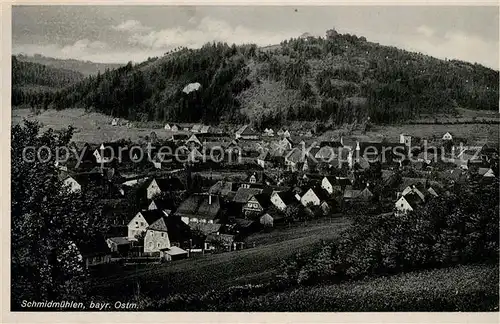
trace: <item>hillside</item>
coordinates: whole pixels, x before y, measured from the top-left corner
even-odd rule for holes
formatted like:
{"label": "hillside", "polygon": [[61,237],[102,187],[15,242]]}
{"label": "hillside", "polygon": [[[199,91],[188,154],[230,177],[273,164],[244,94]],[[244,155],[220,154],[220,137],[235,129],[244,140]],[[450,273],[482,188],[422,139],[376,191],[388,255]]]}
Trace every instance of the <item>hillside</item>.
{"label": "hillside", "polygon": [[97,63],[89,61],[83,61],[72,59],[59,59],[50,57],[46,57],[37,53],[33,56],[29,56],[21,54],[16,55],[16,57],[19,61],[35,63],[44,65],[55,68],[75,71],[80,73],[86,76],[91,75],[95,75],[100,72],[100,73],[104,73],[108,69],[116,69],[124,64],[101,63]]}
{"label": "hillside", "polygon": [[84,75],[75,71],[51,67],[35,63],[19,61],[15,56],[12,56],[12,105],[15,106],[23,104],[32,105],[39,105],[47,107],[50,100],[50,94],[69,85],[77,83],[84,79]]}
{"label": "hillside", "polygon": [[[234,123],[251,122],[258,128],[298,121],[320,120],[329,124],[362,123],[369,117],[374,123],[390,123],[413,120],[438,114],[458,117],[463,109],[498,111],[499,77],[498,72],[480,65],[453,60],[441,60],[424,55],[368,42],[365,38],[347,34],[341,35],[330,29],[324,38],[304,37],[287,40],[278,45],[261,49],[254,45],[207,44],[198,50],[185,49],[135,65],[131,64],[97,76],[90,76],[81,82],[51,95],[50,104],[53,108],[84,107],[110,115],[129,119],[184,122],[201,121],[208,123],[227,121]],[[201,83],[201,88],[188,94],[181,91],[188,83]]]}

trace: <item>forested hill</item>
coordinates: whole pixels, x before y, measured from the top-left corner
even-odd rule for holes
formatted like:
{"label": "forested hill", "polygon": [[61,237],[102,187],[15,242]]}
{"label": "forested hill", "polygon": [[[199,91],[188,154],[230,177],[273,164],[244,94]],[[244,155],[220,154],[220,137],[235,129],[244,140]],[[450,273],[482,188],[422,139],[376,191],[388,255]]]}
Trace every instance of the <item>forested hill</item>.
{"label": "forested hill", "polygon": [[27,62],[36,63],[60,69],[70,70],[78,72],[85,76],[92,75],[96,75],[98,72],[103,73],[108,69],[115,69],[125,64],[101,63],[97,63],[88,61],[84,61],[73,59],[59,59],[45,56],[38,54],[31,56],[24,55],[19,53],[16,57],[19,61]]}
{"label": "forested hill", "polygon": [[[329,30],[325,38],[301,37],[284,41],[279,45],[263,48],[252,45],[207,44],[200,49],[182,49],[136,65],[131,64],[96,76],[90,76],[83,81],[58,92],[51,97],[51,106],[60,109],[77,106],[96,110],[111,115],[131,119],[180,121],[201,121],[209,123],[224,120],[237,123],[250,121],[258,127],[295,120],[329,120],[333,123],[362,121],[369,117],[376,123],[387,123],[415,119],[421,114],[446,113],[453,114],[457,108],[498,110],[499,73],[481,65],[452,60],[440,60],[418,53],[414,53],[369,42],[364,38]],[[184,87],[191,83],[198,83],[202,86],[197,90],[183,92]]]}
{"label": "forested hill", "polygon": [[50,67],[35,63],[19,61],[15,56],[12,56],[12,103],[14,106],[20,104],[31,104],[35,102],[48,106],[48,101],[52,98],[50,94],[65,87],[79,82],[84,80],[84,75],[75,71]]}

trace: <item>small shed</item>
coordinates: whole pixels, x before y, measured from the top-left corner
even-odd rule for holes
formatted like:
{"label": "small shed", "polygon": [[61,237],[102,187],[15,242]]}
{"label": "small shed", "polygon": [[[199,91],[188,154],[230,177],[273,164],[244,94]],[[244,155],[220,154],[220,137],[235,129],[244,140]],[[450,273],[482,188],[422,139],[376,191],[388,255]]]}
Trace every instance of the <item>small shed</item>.
{"label": "small shed", "polygon": [[176,246],[172,246],[169,248],[165,248],[160,250],[163,254],[164,259],[167,261],[173,261],[177,260],[186,259],[188,256],[188,252]]}

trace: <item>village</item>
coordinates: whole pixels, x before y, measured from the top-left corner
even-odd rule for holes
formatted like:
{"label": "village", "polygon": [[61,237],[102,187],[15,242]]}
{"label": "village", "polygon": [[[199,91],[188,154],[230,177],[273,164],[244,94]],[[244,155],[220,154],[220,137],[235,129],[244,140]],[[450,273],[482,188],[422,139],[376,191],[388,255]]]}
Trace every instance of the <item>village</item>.
{"label": "village", "polygon": [[[210,257],[210,253],[220,253],[256,247],[245,243],[245,239],[255,233],[274,231],[315,219],[331,219],[359,214],[391,214],[395,217],[425,207],[426,202],[447,193],[447,189],[455,183],[473,182],[480,185],[493,182],[498,176],[498,144],[485,142],[462,145],[465,139],[454,138],[453,133],[437,134],[432,146],[426,147],[426,139],[406,134],[379,142],[361,142],[352,136],[342,136],[325,141],[311,131],[298,132],[283,128],[276,130],[267,128],[261,133],[246,125],[236,128],[231,132],[225,132],[212,126],[196,124],[186,125],[167,123],[163,129],[172,136],[160,140],[153,135],[140,145],[123,141],[111,143],[85,143],[77,149],[83,152],[81,161],[55,162],[66,190],[73,192],[97,190],[104,201],[113,203],[104,216],[112,220],[111,229],[88,246],[78,247],[87,268],[111,264],[130,265],[147,263],[154,264],[194,257]],[[112,125],[118,125],[119,121],[113,118]],[[300,231],[300,226],[293,229]]]}

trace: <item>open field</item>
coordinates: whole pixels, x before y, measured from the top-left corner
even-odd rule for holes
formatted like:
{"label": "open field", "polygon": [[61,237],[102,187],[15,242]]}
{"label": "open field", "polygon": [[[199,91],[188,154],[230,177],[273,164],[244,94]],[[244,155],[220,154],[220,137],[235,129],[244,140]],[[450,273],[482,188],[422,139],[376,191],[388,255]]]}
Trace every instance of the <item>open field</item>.
{"label": "open field", "polygon": [[[82,109],[68,109],[59,111],[51,110],[45,111],[38,115],[34,115],[29,109],[13,109],[12,114],[12,124],[17,124],[25,118],[38,120],[43,123],[44,127],[57,129],[73,125],[76,129],[74,137],[75,142],[101,143],[105,141],[115,141],[121,139],[129,139],[133,141],[141,141],[153,131],[157,134],[158,138],[169,138],[173,133],[160,128],[148,127],[141,127],[111,126],[112,117],[97,113],[89,113]],[[480,142],[487,140],[498,141],[499,133],[499,124],[478,124],[415,124],[374,126],[371,131],[363,135],[359,129],[355,131],[350,135],[343,138],[362,141],[379,141],[385,138],[389,141],[399,141],[400,133],[406,133],[423,138],[431,139],[434,137],[441,138],[444,133],[449,132],[456,137],[467,138],[469,143]],[[340,126],[338,129],[326,131],[319,139],[339,138],[341,132],[346,132]],[[481,113],[483,117],[495,118],[498,114],[483,111],[477,112],[473,111],[475,115]],[[463,115],[471,114],[471,111],[464,110]],[[125,119],[120,122],[126,124]],[[482,117],[478,117],[479,121]]]}
{"label": "open field", "polygon": [[[344,136],[344,140],[372,141],[375,142],[385,139],[390,142],[399,142],[399,135],[402,133],[409,134],[415,137],[425,138],[429,140],[435,139],[440,140],[445,133],[449,132],[455,137],[467,139],[468,144],[480,143],[486,140],[496,142],[499,140],[500,128],[498,124],[481,124],[418,124],[396,125],[374,125],[371,130],[363,134],[359,130],[355,131],[349,136]],[[341,133],[346,131],[342,129],[325,132],[320,138],[323,139],[338,139]]]}
{"label": "open field", "polygon": [[[283,261],[300,252],[306,253],[323,240],[332,239],[348,226],[348,220],[338,218],[331,221],[327,220],[308,225],[299,231],[296,227],[279,229],[270,233],[254,234],[257,240],[267,242],[267,244],[248,249],[205,256],[204,257],[182,260],[160,265],[156,267],[137,270],[131,270],[104,278],[96,279],[93,284],[95,288],[94,294],[105,297],[130,295],[138,281],[141,286],[141,291],[149,295],[166,295],[178,293],[186,293],[203,292],[212,289],[221,289],[232,286],[250,283],[260,283],[272,278]],[[271,244],[270,237],[283,236],[287,239]],[[249,236],[248,242],[252,242],[253,238]]]}
{"label": "open field", "polygon": [[70,125],[76,128],[73,140],[78,143],[83,143],[85,142],[93,144],[116,141],[122,139],[129,139],[135,142],[142,140],[154,130],[158,138],[169,138],[173,133],[160,128],[140,128],[132,127],[130,128],[126,126],[127,120],[119,120],[124,125],[116,126],[111,126],[112,117],[103,114],[92,112],[87,112],[83,109],[68,109],[59,111],[51,110],[45,111],[38,115],[33,114],[29,109],[14,109],[12,112],[12,125],[18,124],[25,118],[31,120],[36,120],[42,123],[45,129],[51,128],[56,129],[66,128]]}
{"label": "open field", "polygon": [[331,285],[299,288],[290,291],[270,293],[247,299],[243,299],[232,304],[220,306],[220,310],[243,311],[271,311],[275,312],[292,311],[296,312],[305,311],[313,312],[322,311],[334,312],[365,311],[498,311],[499,294],[498,289],[499,271],[497,265],[469,265],[418,272],[412,272],[388,277],[372,278],[364,280]]}

